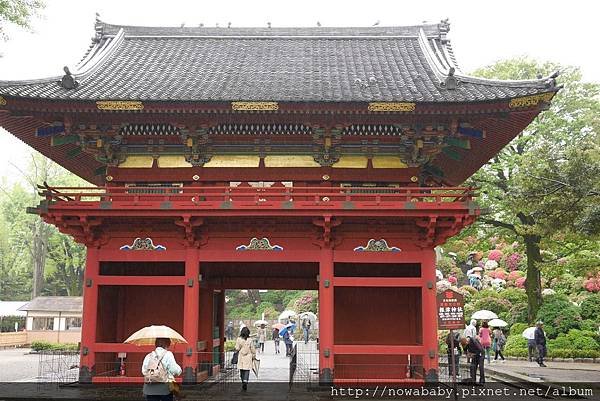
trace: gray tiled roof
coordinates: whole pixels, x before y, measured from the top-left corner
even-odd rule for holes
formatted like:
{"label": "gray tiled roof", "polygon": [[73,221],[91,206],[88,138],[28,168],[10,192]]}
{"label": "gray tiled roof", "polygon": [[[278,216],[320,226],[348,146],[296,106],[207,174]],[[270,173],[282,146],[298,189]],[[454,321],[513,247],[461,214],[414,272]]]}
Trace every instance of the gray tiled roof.
{"label": "gray tiled roof", "polygon": [[[496,81],[463,76],[458,69],[446,34],[449,26],[445,23],[407,27],[329,28],[160,28],[117,26],[98,22],[96,39],[75,74],[80,85],[75,89],[66,89],[57,83],[61,77],[32,81],[0,82],[0,95],[31,98],[88,100],[109,99],[177,101],[212,101],[265,100],[287,102],[362,102],[385,101],[428,102],[471,102],[512,98],[552,90],[553,79],[526,81]],[[446,89],[443,84],[451,67],[456,69],[457,89]]]}
{"label": "gray tiled roof", "polygon": [[23,311],[39,311],[72,312],[82,312],[83,301],[83,297],[59,296],[51,296],[47,297],[37,297],[19,309]]}

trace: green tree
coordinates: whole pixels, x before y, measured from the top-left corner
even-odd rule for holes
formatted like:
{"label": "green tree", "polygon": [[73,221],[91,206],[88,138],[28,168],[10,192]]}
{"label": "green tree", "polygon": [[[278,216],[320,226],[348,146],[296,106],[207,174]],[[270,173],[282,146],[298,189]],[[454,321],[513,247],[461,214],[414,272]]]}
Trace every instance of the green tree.
{"label": "green tree", "polygon": [[599,85],[581,82],[581,74],[576,68],[566,67],[551,63],[540,64],[532,60],[521,58],[501,62],[478,71],[474,74],[488,78],[513,79],[533,79],[539,74],[547,75],[556,70],[562,71],[558,81],[564,86],[552,101],[548,110],[543,112],[516,138],[471,178],[470,183],[481,188],[481,201],[489,208],[490,213],[480,218],[481,222],[506,230],[512,235],[521,239],[525,245],[527,261],[527,275],[526,288],[528,299],[528,319],[532,323],[542,302],[540,265],[546,261],[542,252],[545,248],[554,247],[558,257],[584,249],[591,242],[581,241],[581,234],[598,234],[597,213],[600,190],[598,178],[600,174],[600,148],[599,144],[600,118]]}
{"label": "green tree", "polygon": [[32,17],[36,16],[41,9],[46,6],[42,0],[0,0],[0,34],[6,41],[7,37],[4,31],[4,27],[8,25],[15,25],[22,28],[29,29],[31,28],[30,22]]}

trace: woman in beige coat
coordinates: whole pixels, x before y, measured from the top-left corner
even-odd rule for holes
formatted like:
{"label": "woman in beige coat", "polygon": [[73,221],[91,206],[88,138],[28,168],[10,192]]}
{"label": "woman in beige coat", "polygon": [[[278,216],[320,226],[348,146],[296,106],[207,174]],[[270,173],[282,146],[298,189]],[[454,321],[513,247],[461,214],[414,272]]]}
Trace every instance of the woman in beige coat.
{"label": "woman in beige coat", "polygon": [[242,383],[242,387],[244,391],[247,390],[247,384],[249,380],[249,375],[253,365],[253,360],[256,356],[256,350],[253,342],[250,338],[249,340],[250,332],[247,326],[241,329],[240,335],[236,341],[235,350],[239,352],[238,357],[238,367],[240,371],[240,376]]}

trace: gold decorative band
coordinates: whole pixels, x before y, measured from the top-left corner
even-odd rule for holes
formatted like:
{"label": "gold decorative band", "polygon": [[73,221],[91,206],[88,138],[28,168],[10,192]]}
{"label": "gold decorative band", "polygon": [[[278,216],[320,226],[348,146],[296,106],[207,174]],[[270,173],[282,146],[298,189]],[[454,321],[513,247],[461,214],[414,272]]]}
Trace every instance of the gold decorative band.
{"label": "gold decorative band", "polygon": [[145,105],[140,101],[96,101],[97,109],[102,110],[143,110]]}
{"label": "gold decorative band", "polygon": [[5,106],[7,103],[6,99],[4,97],[0,96],[0,106]]}
{"label": "gold decorative band", "polygon": [[275,111],[279,109],[278,102],[231,102],[231,106],[232,110],[249,111]]}
{"label": "gold decorative band", "polygon": [[519,108],[526,107],[537,106],[541,101],[548,102],[553,98],[555,92],[549,92],[547,93],[527,96],[515,98],[510,100],[509,105],[510,108]]}
{"label": "gold decorative band", "polygon": [[371,102],[368,106],[368,111],[377,112],[411,112],[415,110],[415,103],[403,102]]}

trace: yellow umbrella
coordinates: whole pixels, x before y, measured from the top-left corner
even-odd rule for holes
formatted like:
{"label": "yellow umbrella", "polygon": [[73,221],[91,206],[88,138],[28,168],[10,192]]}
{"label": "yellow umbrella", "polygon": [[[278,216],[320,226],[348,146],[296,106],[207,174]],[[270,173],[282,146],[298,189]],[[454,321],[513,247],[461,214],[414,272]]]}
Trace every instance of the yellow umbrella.
{"label": "yellow umbrella", "polygon": [[188,343],[178,332],[167,326],[161,325],[151,325],[143,328],[137,331],[124,341],[125,343],[129,343],[137,345],[154,345],[156,338],[169,338],[172,344],[181,343]]}

